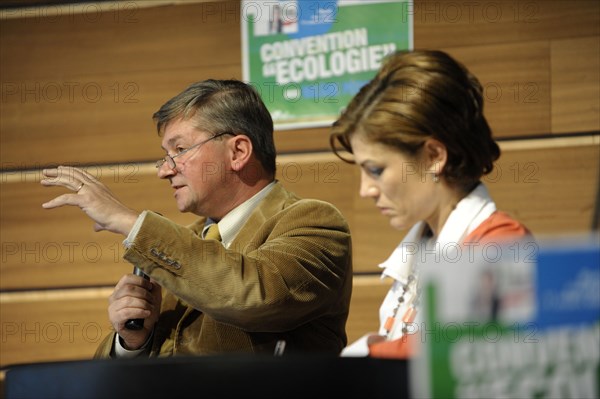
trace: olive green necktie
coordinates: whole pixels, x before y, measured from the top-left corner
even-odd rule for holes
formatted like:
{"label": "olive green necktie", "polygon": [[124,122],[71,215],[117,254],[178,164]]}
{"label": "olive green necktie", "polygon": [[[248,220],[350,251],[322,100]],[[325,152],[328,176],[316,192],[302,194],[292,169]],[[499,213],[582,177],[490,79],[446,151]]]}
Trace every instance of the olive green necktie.
{"label": "olive green necktie", "polygon": [[207,239],[221,241],[221,236],[218,227],[217,223],[214,223],[209,226],[204,238]]}

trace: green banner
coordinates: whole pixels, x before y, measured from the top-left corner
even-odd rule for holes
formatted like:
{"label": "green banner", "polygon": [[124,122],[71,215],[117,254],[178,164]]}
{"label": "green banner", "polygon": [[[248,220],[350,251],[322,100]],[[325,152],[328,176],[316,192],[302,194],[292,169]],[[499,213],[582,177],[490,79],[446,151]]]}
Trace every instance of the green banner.
{"label": "green banner", "polygon": [[554,242],[531,246],[531,242],[502,247],[494,243],[486,244],[479,257],[476,250],[467,255],[432,261],[422,265],[420,283],[423,290],[423,305],[421,319],[409,329],[419,333],[420,343],[419,355],[411,360],[411,390],[416,398],[446,399],[487,398],[549,399],[562,398],[599,398],[600,388],[600,249],[597,237],[581,237],[576,243]]}
{"label": "green banner", "polygon": [[372,78],[386,55],[396,50],[411,49],[413,44],[412,25],[412,0],[400,1],[379,0],[359,1],[346,0],[328,1],[265,0],[261,1],[243,1],[242,6],[243,78],[259,90],[272,115],[276,129],[284,129],[330,125],[362,86]]}

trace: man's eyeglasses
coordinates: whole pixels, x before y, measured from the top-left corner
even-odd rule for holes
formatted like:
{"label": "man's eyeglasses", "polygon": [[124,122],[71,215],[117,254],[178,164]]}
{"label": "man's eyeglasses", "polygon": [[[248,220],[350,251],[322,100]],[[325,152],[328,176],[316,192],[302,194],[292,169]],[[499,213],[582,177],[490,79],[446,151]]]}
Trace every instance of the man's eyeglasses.
{"label": "man's eyeglasses", "polygon": [[161,159],[156,162],[156,168],[161,168],[164,163],[166,162],[168,166],[172,169],[176,169],[176,164],[174,159],[192,150],[193,149],[198,148],[204,144],[218,137],[225,135],[233,135],[233,133],[227,132],[223,132],[225,133],[220,133],[211,137],[192,146],[184,150],[183,150],[172,156],[168,154],[162,159]]}

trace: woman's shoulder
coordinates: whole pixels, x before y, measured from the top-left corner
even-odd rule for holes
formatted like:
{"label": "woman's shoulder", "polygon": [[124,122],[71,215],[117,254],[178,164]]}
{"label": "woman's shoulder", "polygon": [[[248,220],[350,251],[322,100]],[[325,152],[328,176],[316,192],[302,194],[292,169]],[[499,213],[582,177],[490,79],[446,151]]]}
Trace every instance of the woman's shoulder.
{"label": "woman's shoulder", "polygon": [[519,239],[532,236],[531,231],[523,224],[505,212],[499,211],[495,211],[469,234],[464,241],[467,242],[477,242],[494,240],[513,239]]}

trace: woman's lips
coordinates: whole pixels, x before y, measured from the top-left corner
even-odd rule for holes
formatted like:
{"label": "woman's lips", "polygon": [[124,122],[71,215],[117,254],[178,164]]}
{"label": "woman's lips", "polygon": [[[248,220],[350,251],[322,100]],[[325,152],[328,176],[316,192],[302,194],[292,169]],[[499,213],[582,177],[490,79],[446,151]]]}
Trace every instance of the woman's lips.
{"label": "woman's lips", "polygon": [[391,208],[382,207],[378,207],[379,211],[380,209],[381,214],[386,215],[388,216],[392,214],[393,212]]}

